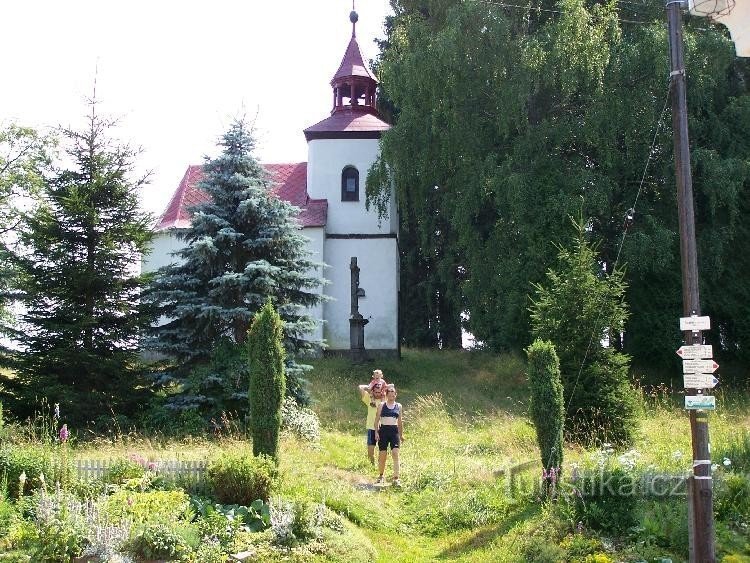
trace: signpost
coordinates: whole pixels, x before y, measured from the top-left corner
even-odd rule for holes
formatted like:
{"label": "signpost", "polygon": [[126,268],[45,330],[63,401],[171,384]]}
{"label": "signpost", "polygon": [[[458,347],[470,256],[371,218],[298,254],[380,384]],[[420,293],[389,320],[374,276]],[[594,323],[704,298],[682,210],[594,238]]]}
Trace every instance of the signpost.
{"label": "signpost", "polygon": [[685,396],[685,408],[688,410],[715,410],[715,396],[699,395],[694,396]]}
{"label": "signpost", "polygon": [[680,331],[695,331],[710,330],[710,316],[691,316],[689,317],[680,317]]}
{"label": "signpost", "polygon": [[685,345],[681,346],[676,352],[683,360],[692,359],[696,359],[713,358],[712,345],[706,345],[696,344],[687,346]]}
{"label": "signpost", "polygon": [[692,359],[690,360],[683,360],[683,373],[713,373],[718,369],[719,365],[713,359]]}
{"label": "signpost", "polygon": [[696,389],[713,388],[720,382],[717,378],[711,374],[699,373],[683,373],[684,383],[684,388],[689,389]]}

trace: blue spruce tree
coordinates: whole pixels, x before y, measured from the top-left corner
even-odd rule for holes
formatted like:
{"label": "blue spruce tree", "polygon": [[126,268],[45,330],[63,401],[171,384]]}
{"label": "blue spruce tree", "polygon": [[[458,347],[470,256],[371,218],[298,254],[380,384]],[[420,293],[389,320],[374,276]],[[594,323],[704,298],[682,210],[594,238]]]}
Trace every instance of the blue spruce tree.
{"label": "blue spruce tree", "polygon": [[[319,344],[305,337],[316,324],[304,308],[321,302],[322,297],[314,291],[323,281],[314,272],[323,265],[311,261],[297,218],[298,209],[272,194],[273,184],[262,166],[254,156],[255,140],[245,120],[236,120],[218,142],[223,152],[215,159],[207,159],[200,188],[210,196],[209,200],[194,207],[191,226],[179,235],[186,245],[175,254],[179,261],[159,270],[152,281],[148,298],[158,304],[161,314],[169,321],[155,328],[146,346],[176,358],[181,367],[209,364],[196,379],[196,369],[184,393],[177,401],[183,406],[215,403],[217,391],[211,391],[212,386],[233,394],[240,401],[245,393],[246,373],[227,373],[223,367],[241,371],[247,361],[227,361],[226,350],[242,356],[248,329],[254,316],[269,298],[284,322],[284,344],[287,354],[287,392],[301,403],[308,401],[301,376],[308,367],[295,364],[294,359],[300,352],[309,351]],[[213,356],[216,349],[222,350],[219,361]]]}

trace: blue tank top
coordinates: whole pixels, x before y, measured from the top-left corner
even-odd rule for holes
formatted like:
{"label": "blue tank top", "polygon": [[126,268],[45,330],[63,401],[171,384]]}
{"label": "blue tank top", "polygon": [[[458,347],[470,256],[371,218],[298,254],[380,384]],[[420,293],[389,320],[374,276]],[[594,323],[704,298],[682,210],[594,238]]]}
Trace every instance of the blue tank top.
{"label": "blue tank top", "polygon": [[388,407],[387,403],[384,402],[382,406],[381,415],[381,425],[386,426],[392,425],[393,426],[397,425],[397,422],[400,415],[401,405],[396,402],[392,408]]}

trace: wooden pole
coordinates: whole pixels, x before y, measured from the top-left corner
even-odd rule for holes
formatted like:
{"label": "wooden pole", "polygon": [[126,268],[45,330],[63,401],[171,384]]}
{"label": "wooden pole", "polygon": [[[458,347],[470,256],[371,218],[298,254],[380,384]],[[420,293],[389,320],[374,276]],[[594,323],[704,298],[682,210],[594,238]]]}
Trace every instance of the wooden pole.
{"label": "wooden pole", "polygon": [[[685,67],[684,63],[681,6],[681,0],[669,0],[666,5],[669,30],[673,133],[675,172],[677,186],[682,276],[683,310],[684,316],[700,315],[699,278],[698,271],[688,130]],[[693,456],[693,469],[691,497],[692,534],[691,541],[691,559],[701,563],[715,563],[713,506],[710,452],[707,413],[703,411],[689,410]],[[703,343],[701,331],[685,331],[684,340],[687,345]],[[701,389],[690,389],[689,394],[701,394]]]}

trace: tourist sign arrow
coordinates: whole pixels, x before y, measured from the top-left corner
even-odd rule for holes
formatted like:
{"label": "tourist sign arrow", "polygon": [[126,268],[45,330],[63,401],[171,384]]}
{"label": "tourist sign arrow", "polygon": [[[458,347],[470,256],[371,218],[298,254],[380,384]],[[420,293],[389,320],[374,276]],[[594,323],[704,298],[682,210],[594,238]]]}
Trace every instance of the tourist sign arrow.
{"label": "tourist sign arrow", "polygon": [[689,360],[683,360],[683,373],[713,373],[718,369],[719,365],[713,359],[691,359]]}
{"label": "tourist sign arrow", "polygon": [[710,330],[710,316],[692,316],[690,317],[684,317],[680,318],[680,331],[695,331]]}
{"label": "tourist sign arrow", "polygon": [[675,352],[683,359],[695,359],[712,358],[713,355],[712,350],[712,345],[683,345]]}
{"label": "tourist sign arrow", "polygon": [[683,373],[684,383],[684,387],[687,389],[694,389],[713,388],[720,382],[717,378],[711,374],[695,373]]}
{"label": "tourist sign arrow", "polygon": [[685,409],[692,410],[715,410],[715,396],[700,395],[695,396],[685,396]]}

